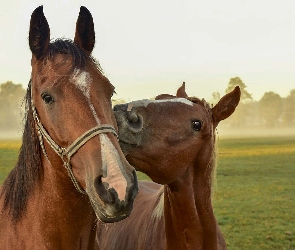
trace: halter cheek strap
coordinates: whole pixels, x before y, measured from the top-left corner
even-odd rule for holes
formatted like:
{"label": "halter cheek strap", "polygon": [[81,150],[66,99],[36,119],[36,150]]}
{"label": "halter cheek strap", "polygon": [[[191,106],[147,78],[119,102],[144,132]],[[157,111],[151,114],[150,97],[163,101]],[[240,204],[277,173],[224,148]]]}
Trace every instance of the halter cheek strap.
{"label": "halter cheek strap", "polygon": [[114,127],[110,125],[106,124],[99,125],[87,131],[66,148],[60,147],[50,136],[44,127],[39,119],[37,112],[32,99],[31,100],[32,110],[38,134],[40,145],[44,154],[49,162],[49,159],[44,146],[43,137],[47,141],[53,150],[60,156],[69,175],[76,189],[83,194],[87,193],[81,188],[74,175],[71,166],[70,161],[72,156],[89,140],[95,136],[104,133],[111,133],[115,134],[118,139],[118,135]]}

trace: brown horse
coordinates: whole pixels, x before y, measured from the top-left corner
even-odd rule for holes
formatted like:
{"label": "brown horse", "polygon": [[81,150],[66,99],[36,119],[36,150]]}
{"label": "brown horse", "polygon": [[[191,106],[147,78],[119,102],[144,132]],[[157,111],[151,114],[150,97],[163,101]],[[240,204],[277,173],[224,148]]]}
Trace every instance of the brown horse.
{"label": "brown horse", "polygon": [[18,161],[15,167],[10,173],[0,190],[0,249],[94,249],[97,219],[106,222],[113,222],[121,220],[130,214],[138,188],[135,171],[131,165],[127,162],[121,150],[117,138],[115,118],[111,106],[111,97],[115,89],[103,74],[98,64],[91,55],[95,41],[94,26],[91,14],[85,7],[81,7],[76,26],[76,31],[74,41],[59,39],[50,42],[50,33],[47,21],[41,5],[32,14],[30,24],[29,43],[32,54],[31,64],[32,68],[31,78],[26,95],[26,109],[25,126]]}
{"label": "brown horse", "polygon": [[234,111],[240,100],[240,90],[237,86],[232,92],[225,95],[212,109],[205,100],[187,97],[184,84],[179,89],[176,96],[164,95],[158,96],[155,101],[143,100],[130,103],[126,105],[118,105],[114,108],[119,130],[120,143],[128,161],[137,169],[147,174],[154,181],[163,185],[145,181],[139,182],[139,193],[135,200],[134,207],[130,217],[117,223],[111,224],[98,223],[97,239],[99,244],[99,249],[139,249],[143,250],[152,249],[167,249],[171,250],[188,249],[226,249],[226,244],[215,218],[211,201],[212,195],[212,181],[215,165],[215,130],[219,122],[230,116]]}

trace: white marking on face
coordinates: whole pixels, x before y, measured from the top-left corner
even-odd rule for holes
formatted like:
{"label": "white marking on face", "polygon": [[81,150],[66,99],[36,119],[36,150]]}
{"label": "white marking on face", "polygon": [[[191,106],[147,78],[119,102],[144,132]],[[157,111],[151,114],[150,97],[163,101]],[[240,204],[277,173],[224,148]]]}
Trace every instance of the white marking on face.
{"label": "white marking on face", "polygon": [[100,124],[100,121],[95,110],[93,105],[90,100],[90,86],[92,82],[92,78],[90,74],[89,73],[85,71],[81,71],[80,69],[75,69],[71,79],[71,83],[72,81],[82,92],[86,98],[91,110],[98,125]]}
{"label": "white marking on face", "polygon": [[101,144],[102,166],[103,172],[106,177],[101,179],[103,183],[104,182],[108,184],[108,189],[113,188],[117,192],[118,196],[118,197],[121,201],[125,199],[127,186],[127,181],[124,176],[121,170],[125,167],[124,166],[116,149],[110,140],[105,134],[101,134],[100,137]]}
{"label": "white marking on face", "polygon": [[155,100],[150,100],[146,99],[142,100],[134,101],[128,104],[127,110],[131,111],[132,107],[142,107],[142,106],[146,107],[150,104],[153,103],[157,104],[158,103],[182,103],[191,106],[193,106],[193,103],[190,101],[184,98],[173,98],[173,99]]}
{"label": "white marking on face", "polygon": [[100,121],[94,108],[93,104],[89,101],[90,108],[98,125],[100,124]]}
{"label": "white marking on face", "polygon": [[92,78],[89,73],[85,71],[81,71],[80,69],[75,69],[72,77],[72,81],[83,93],[87,98],[90,98],[90,85],[92,82]]}
{"label": "white marking on face", "polygon": [[[120,200],[124,200],[126,195],[127,181],[124,176],[121,169],[125,168],[124,166],[120,159],[121,159],[118,152],[108,137],[104,134],[100,134],[101,151],[102,163],[102,168],[105,178],[102,178],[102,181],[108,184],[108,189],[114,188],[117,193]],[[101,123],[95,110],[93,105],[90,100],[90,86],[92,82],[92,77],[88,72],[77,69],[76,68],[73,74],[71,80],[82,92],[85,96],[91,110],[98,125],[102,124]]]}

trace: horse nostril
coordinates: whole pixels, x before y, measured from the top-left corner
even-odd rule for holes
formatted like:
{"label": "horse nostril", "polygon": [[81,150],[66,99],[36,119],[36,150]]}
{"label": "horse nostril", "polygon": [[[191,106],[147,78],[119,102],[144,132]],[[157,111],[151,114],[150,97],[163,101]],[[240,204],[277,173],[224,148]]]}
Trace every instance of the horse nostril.
{"label": "horse nostril", "polygon": [[139,118],[137,114],[135,112],[129,111],[131,112],[127,112],[127,117],[128,121],[135,123],[138,122]]}
{"label": "horse nostril", "polygon": [[129,111],[126,116],[128,129],[130,131],[133,133],[137,133],[141,131],[143,127],[143,117],[136,112],[134,111]]}
{"label": "horse nostril", "polygon": [[114,203],[114,198],[112,194],[106,189],[108,189],[107,184],[102,182],[102,176],[99,176],[95,178],[94,182],[94,186],[97,193],[102,201],[109,204]]}

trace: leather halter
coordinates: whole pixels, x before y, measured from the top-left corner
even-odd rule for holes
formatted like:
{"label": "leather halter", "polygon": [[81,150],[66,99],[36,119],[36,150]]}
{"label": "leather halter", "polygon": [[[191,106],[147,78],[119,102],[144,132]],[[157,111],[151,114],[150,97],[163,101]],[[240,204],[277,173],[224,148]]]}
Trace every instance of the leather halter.
{"label": "leather halter", "polygon": [[53,150],[59,155],[63,162],[65,168],[66,168],[69,175],[77,191],[83,194],[87,194],[81,187],[75,177],[72,170],[70,162],[72,156],[89,140],[95,136],[104,133],[111,133],[115,134],[118,139],[118,134],[113,126],[106,124],[99,125],[87,131],[79,137],[71,144],[66,148],[60,147],[50,136],[42,124],[38,116],[36,108],[33,102],[32,89],[32,84],[31,87],[31,104],[32,108],[33,116],[38,134],[40,145],[45,156],[49,162],[50,162],[44,146],[43,136]]}

